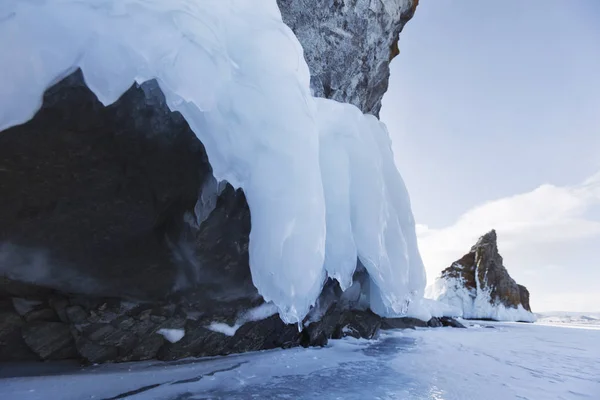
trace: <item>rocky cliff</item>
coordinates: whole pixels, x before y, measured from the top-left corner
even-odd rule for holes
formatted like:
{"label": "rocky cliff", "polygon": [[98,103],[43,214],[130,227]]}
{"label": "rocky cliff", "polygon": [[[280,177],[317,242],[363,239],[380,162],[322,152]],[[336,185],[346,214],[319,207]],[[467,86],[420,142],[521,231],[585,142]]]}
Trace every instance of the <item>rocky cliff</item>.
{"label": "rocky cliff", "polygon": [[[248,264],[248,241],[251,217],[243,192],[215,182],[204,148],[181,115],[170,111],[155,80],[131,87],[118,101],[105,108],[86,86],[78,70],[46,91],[41,109],[30,122],[0,132],[0,273],[0,360],[80,358],[92,362],[121,361],[153,358],[170,359],[299,345],[322,344],[329,338],[348,334],[372,338],[382,321],[361,302],[369,282],[359,265],[353,288],[343,294],[335,282],[327,281],[323,293],[300,333],[296,326],[287,326],[272,312],[265,312],[264,303],[253,284]],[[388,82],[390,60],[397,54],[398,33],[413,14],[416,2],[396,0],[278,1],[283,17],[301,40],[310,69],[314,94],[356,104],[362,111],[377,114]],[[182,329],[186,336],[173,344],[157,333],[163,329]]]}
{"label": "rocky cliff", "polygon": [[311,71],[311,87],[315,96],[330,98],[342,102],[354,104],[364,112],[378,116],[381,106],[381,100],[388,87],[389,77],[389,64],[394,57],[399,54],[398,41],[399,35],[406,22],[412,18],[418,4],[418,0],[407,1],[403,0],[329,0],[325,1],[305,0],[277,0],[283,15],[284,22],[291,27],[303,46],[306,59]]}
{"label": "rocky cliff", "polygon": [[464,318],[503,320],[512,320],[529,322],[535,319],[529,304],[529,292],[526,287],[518,284],[509,274],[503,263],[503,259],[498,250],[496,231],[492,230],[481,237],[468,253],[444,270],[434,284],[435,299],[462,309]]}

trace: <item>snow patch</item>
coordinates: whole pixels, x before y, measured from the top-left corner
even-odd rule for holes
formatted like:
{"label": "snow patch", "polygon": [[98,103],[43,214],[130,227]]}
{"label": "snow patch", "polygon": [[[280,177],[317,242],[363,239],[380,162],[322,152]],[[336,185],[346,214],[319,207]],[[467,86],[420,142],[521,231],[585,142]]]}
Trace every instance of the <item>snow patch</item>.
{"label": "snow patch", "polygon": [[237,331],[241,325],[237,324],[231,326],[225,323],[216,322],[212,322],[208,327],[208,329],[218,333],[221,333],[227,336],[234,336]]}
{"label": "snow patch", "polygon": [[[180,112],[204,145],[217,182],[227,181],[244,192],[252,215],[249,255],[253,283],[265,300],[275,304],[284,322],[299,323],[317,300],[327,275],[338,280],[343,288],[349,288],[358,257],[369,272],[372,282],[370,293],[371,308],[381,315],[406,313],[410,302],[423,296],[425,273],[417,247],[414,222],[406,189],[395,166],[388,132],[374,116],[365,116],[355,107],[312,97],[309,86],[310,76],[299,41],[283,22],[275,0],[242,0],[168,1],[151,0],[37,1],[3,0],[0,5],[0,37],[11,39],[0,41],[0,69],[4,75],[0,91],[0,130],[25,122],[41,107],[43,91],[80,67],[88,86],[105,106],[114,102],[133,84],[156,78],[171,110]],[[200,198],[195,214],[199,225],[212,210],[216,185],[206,198]]]}
{"label": "snow patch", "polygon": [[251,309],[242,314],[242,316],[238,319],[237,323],[242,324],[246,322],[263,320],[277,313],[278,311],[277,307],[272,303],[265,303],[257,307]]}
{"label": "snow patch", "polygon": [[212,322],[208,327],[211,331],[222,333],[228,336],[234,336],[238,329],[244,324],[248,322],[263,320],[273,315],[277,314],[278,310],[277,306],[272,303],[264,303],[259,306],[251,309],[241,314],[237,319],[235,325],[229,325],[225,323],[217,322]]}
{"label": "snow patch", "polygon": [[185,330],[183,329],[167,329],[163,328],[158,330],[157,333],[161,335],[168,341],[172,343],[176,343],[182,339],[185,335]]}

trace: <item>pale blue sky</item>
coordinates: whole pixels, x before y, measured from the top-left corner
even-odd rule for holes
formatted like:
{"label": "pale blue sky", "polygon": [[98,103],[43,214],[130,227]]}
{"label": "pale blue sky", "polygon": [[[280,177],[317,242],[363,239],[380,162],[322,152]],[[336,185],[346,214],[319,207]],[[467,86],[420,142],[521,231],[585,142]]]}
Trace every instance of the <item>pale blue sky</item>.
{"label": "pale blue sky", "polygon": [[421,249],[430,278],[467,250],[473,240],[487,229],[498,228],[500,247],[511,275],[531,289],[533,306],[538,309],[600,310],[600,176],[589,179],[600,171],[600,1],[518,0],[491,2],[476,0],[422,0],[413,19],[406,26],[400,38],[401,55],[393,61],[390,88],[383,101],[382,120],[387,124],[393,139],[397,163],[409,189],[420,234]]}

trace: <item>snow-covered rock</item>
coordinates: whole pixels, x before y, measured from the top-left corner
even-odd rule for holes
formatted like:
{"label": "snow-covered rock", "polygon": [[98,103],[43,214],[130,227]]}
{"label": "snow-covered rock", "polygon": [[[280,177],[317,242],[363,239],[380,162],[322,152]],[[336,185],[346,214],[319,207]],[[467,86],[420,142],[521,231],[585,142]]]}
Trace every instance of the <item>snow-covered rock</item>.
{"label": "snow-covered rock", "polygon": [[503,264],[503,260],[498,251],[496,231],[492,230],[480,238],[467,254],[444,270],[427,291],[429,296],[436,300],[454,307],[462,312],[462,317],[469,319],[489,319],[501,321],[511,321],[534,322],[536,318],[532,312],[529,304],[529,292],[525,287],[516,283],[510,276]]}

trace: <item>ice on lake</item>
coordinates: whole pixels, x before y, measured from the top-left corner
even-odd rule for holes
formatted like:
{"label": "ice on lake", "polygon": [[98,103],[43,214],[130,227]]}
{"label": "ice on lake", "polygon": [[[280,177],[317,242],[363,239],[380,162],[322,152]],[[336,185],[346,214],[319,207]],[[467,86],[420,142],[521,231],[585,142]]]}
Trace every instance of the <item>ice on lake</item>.
{"label": "ice on lake", "polygon": [[600,399],[600,329],[579,329],[532,324],[471,322],[469,329],[444,328],[385,332],[375,341],[347,339],[332,342],[327,348],[277,350],[205,359],[170,362],[151,362],[96,366],[83,369],[64,364],[6,365],[0,367],[0,398],[4,400],[103,399],[166,399],[170,400],[229,399],[482,399],[490,400],[527,399]]}

